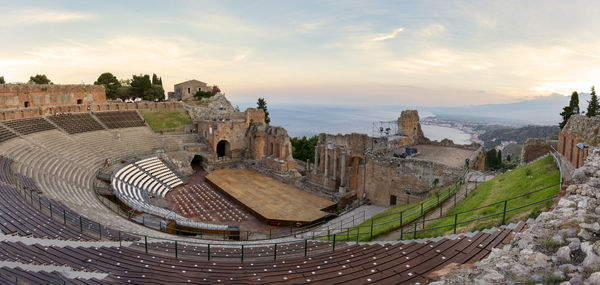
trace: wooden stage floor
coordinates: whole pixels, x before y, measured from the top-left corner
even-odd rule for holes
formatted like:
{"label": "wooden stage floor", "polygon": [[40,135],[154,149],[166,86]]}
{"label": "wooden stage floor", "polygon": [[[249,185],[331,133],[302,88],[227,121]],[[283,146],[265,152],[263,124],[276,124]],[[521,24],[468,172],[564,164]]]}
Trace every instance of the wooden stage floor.
{"label": "wooden stage floor", "polygon": [[321,210],[332,206],[336,203],[308,193],[307,193],[254,171],[247,169],[224,169],[217,170],[207,175],[206,179],[218,188],[251,210],[267,220],[278,221],[289,221],[307,223],[312,222],[324,217],[329,214]]}

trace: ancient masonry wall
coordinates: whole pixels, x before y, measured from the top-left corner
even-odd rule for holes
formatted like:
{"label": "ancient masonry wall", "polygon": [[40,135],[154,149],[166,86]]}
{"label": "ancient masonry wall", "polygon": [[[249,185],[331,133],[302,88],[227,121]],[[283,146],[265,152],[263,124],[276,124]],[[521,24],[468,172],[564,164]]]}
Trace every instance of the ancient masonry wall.
{"label": "ancient masonry wall", "polygon": [[[453,183],[462,173],[463,169],[447,166],[443,164],[415,159],[406,159],[388,157],[384,158],[368,158],[365,168],[366,174],[365,192],[374,204],[381,205],[389,205],[391,194],[397,197],[405,197],[408,193],[409,195],[424,196],[434,188],[435,181],[437,178],[437,186],[444,186]],[[401,204],[406,203],[399,198],[397,204]]]}
{"label": "ancient masonry wall", "polygon": [[522,163],[528,163],[536,159],[557,149],[558,147],[558,141],[554,140],[550,140],[535,138],[530,138],[526,140],[526,141],[522,149],[521,155]]}
{"label": "ancient masonry wall", "polygon": [[101,103],[95,103],[84,105],[74,105],[52,106],[33,107],[27,108],[8,109],[0,110],[0,121],[36,117],[52,115],[59,113],[71,113],[97,111],[114,111],[125,110],[148,109],[155,110],[178,109],[183,108],[182,104],[175,102],[156,102],[140,101],[142,102],[130,103],[119,103],[115,102]]}
{"label": "ancient masonry wall", "polygon": [[105,89],[102,85],[61,85],[45,84],[41,85],[35,84],[0,84],[0,109],[27,107],[58,106],[79,104],[106,103]]}
{"label": "ancient masonry wall", "polygon": [[574,171],[572,179],[563,185],[560,199],[551,211],[541,213],[536,219],[528,221],[528,229],[516,235],[512,242],[499,249],[493,249],[489,256],[473,265],[460,268],[444,268],[441,272],[451,272],[442,276],[440,281],[431,284],[516,284],[521,283],[550,284],[549,280],[560,280],[561,284],[600,284],[600,211],[600,148],[592,147],[584,166]]}
{"label": "ancient masonry wall", "polygon": [[577,147],[577,143],[582,143],[587,146],[598,146],[600,142],[599,132],[600,130],[600,116],[589,118],[583,115],[573,115],[559,134],[558,143],[558,152],[571,162],[575,168],[582,167],[588,154],[588,148],[582,149]]}

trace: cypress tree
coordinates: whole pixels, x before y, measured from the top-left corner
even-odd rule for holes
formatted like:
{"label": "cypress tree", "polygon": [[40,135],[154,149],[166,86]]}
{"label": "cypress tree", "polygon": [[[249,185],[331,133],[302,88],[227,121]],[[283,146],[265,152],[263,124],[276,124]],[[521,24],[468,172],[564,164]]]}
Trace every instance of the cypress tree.
{"label": "cypress tree", "polygon": [[261,109],[264,111],[265,115],[265,123],[268,124],[270,123],[269,113],[267,109],[267,104],[265,99],[263,98],[258,98],[257,105],[257,109]]}
{"label": "cypress tree", "polygon": [[599,109],[600,105],[596,94],[594,86],[592,86],[591,91],[591,98],[589,102],[588,100],[588,106],[586,115],[589,117],[592,117],[596,115],[600,115],[600,111]]}
{"label": "cypress tree", "polygon": [[559,114],[562,116],[563,120],[559,125],[561,129],[565,126],[567,122],[576,109],[577,109],[577,115],[579,112],[579,103],[578,92],[574,91],[571,96],[570,100],[569,105],[564,107],[562,112]]}
{"label": "cypress tree", "polygon": [[502,163],[502,151],[500,150],[498,150],[497,155],[497,161],[496,159],[497,166],[500,166]]}

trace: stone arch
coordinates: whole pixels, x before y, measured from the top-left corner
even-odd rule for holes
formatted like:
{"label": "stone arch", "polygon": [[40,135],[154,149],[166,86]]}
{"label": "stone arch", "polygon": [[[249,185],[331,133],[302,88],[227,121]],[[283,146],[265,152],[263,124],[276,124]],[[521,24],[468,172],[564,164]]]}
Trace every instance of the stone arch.
{"label": "stone arch", "polygon": [[216,147],[216,152],[218,157],[231,156],[230,145],[230,143],[226,140],[222,140],[220,141],[219,141]]}

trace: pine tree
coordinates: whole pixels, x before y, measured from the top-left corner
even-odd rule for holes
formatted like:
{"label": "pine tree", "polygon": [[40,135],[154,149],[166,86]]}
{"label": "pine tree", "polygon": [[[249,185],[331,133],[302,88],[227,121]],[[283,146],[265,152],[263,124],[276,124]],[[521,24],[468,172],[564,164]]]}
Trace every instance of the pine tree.
{"label": "pine tree", "polygon": [[0,84],[5,84],[5,81],[4,76],[0,76]]}
{"label": "pine tree", "polygon": [[269,113],[267,109],[267,104],[265,99],[263,98],[258,98],[257,107],[258,109],[262,109],[264,111],[265,115],[265,123],[268,124],[270,123]]}
{"label": "pine tree", "polygon": [[589,117],[592,117],[596,115],[600,115],[600,104],[596,95],[594,86],[592,86],[591,91],[591,98],[589,102],[588,100],[588,106],[586,115]]}
{"label": "pine tree", "polygon": [[495,169],[497,164],[497,153],[495,148],[493,148],[486,152],[486,161],[487,169]]}
{"label": "pine tree", "polygon": [[559,114],[562,116],[563,120],[559,125],[560,129],[564,128],[564,127],[571,116],[572,115],[573,115],[575,110],[577,110],[577,115],[579,112],[579,103],[578,92],[574,91],[571,96],[570,100],[569,105],[564,107],[563,110],[564,111]]}

